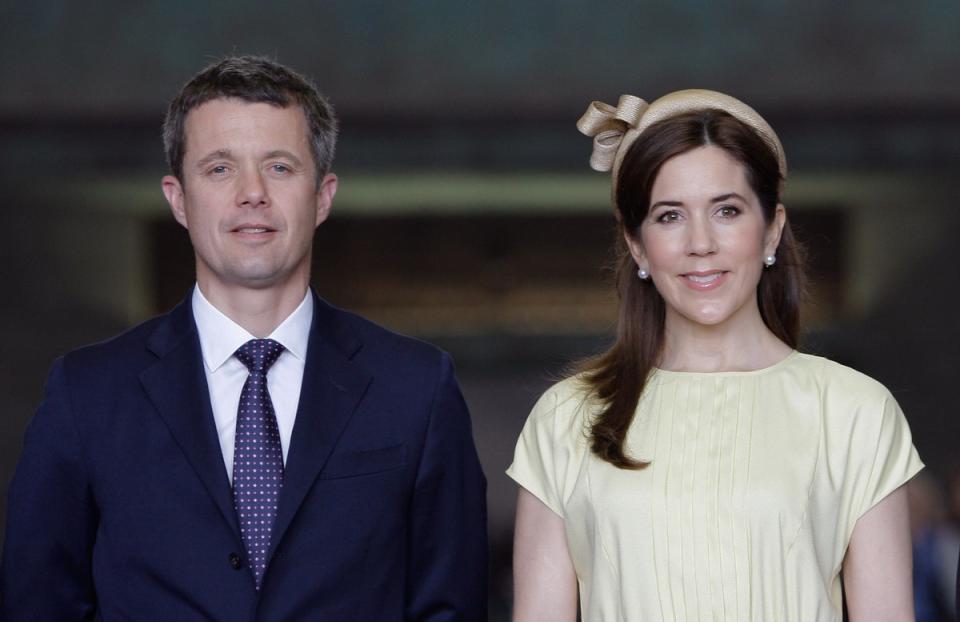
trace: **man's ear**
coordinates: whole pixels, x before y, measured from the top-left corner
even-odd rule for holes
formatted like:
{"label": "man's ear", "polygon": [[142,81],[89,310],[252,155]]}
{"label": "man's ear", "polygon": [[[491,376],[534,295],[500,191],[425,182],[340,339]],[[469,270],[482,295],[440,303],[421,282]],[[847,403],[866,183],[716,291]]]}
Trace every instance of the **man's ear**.
{"label": "man's ear", "polygon": [[326,220],[332,208],[332,203],[338,187],[338,179],[335,174],[329,173],[324,176],[320,183],[316,193],[316,222],[315,226],[318,226]]}
{"label": "man's ear", "polygon": [[167,175],[162,178],[161,182],[162,190],[171,210],[175,220],[185,228],[189,229],[188,223],[184,207],[184,200],[183,189],[181,183],[175,176]]}

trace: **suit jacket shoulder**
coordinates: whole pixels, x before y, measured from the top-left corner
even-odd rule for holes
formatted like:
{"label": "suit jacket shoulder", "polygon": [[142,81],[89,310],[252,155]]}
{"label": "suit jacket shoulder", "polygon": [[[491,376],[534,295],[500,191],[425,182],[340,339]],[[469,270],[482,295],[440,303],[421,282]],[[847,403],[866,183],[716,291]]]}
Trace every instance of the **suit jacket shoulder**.
{"label": "suit jacket shoulder", "polygon": [[105,379],[117,379],[124,376],[134,376],[145,367],[153,363],[164,351],[176,346],[179,341],[196,334],[188,299],[172,310],[144,321],[111,338],[75,349],[61,357],[66,371],[71,378],[78,373],[84,380]]}
{"label": "suit jacket shoulder", "polygon": [[357,358],[366,364],[383,371],[403,374],[413,369],[420,373],[427,369],[438,370],[442,360],[450,357],[447,353],[435,346],[419,339],[395,332],[359,315],[336,307],[318,298],[318,304],[324,308],[315,312],[314,321],[331,321],[336,324],[332,331],[328,331],[321,328],[321,332],[333,332],[342,335],[352,335],[356,341],[351,343],[349,337],[341,342],[349,344],[344,349],[356,348]]}

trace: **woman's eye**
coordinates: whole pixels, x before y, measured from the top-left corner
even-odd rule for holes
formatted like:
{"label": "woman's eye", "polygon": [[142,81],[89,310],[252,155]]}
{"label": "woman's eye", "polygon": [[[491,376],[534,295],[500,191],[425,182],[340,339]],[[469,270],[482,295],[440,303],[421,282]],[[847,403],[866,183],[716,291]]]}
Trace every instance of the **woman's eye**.
{"label": "woman's eye", "polygon": [[721,206],[718,210],[718,214],[723,217],[728,218],[735,217],[740,214],[741,210],[734,206]]}
{"label": "woman's eye", "polygon": [[680,216],[679,212],[675,211],[666,211],[657,217],[657,222],[666,223],[675,222],[679,220]]}

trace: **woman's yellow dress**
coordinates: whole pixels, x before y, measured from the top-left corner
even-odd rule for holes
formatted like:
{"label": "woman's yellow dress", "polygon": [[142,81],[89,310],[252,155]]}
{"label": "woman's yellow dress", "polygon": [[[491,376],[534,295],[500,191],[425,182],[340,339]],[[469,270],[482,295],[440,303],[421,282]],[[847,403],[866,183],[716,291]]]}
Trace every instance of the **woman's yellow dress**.
{"label": "woman's yellow dress", "polygon": [[588,425],[598,406],[576,376],[557,383],[540,398],[525,424],[508,474],[562,518],[578,580],[584,622],[638,621],[841,622],[840,569],[856,519],[922,469],[906,420],[894,399],[881,384],[856,371],[823,358],[795,352],[772,367],[750,372],[695,373],[654,370],[627,437],[627,453],[650,463],[641,470],[620,470],[594,456],[588,448]]}

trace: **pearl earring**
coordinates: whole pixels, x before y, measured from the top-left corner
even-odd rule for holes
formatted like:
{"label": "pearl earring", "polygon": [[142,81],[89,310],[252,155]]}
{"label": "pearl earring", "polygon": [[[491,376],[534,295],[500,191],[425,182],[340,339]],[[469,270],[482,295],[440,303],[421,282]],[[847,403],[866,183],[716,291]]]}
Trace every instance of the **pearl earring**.
{"label": "pearl earring", "polygon": [[648,271],[640,267],[637,271],[637,275],[640,279],[645,281],[645,280],[649,279],[650,276]]}
{"label": "pearl earring", "polygon": [[773,266],[776,262],[776,256],[772,254],[767,256],[764,259],[764,263],[765,267],[769,268]]}

